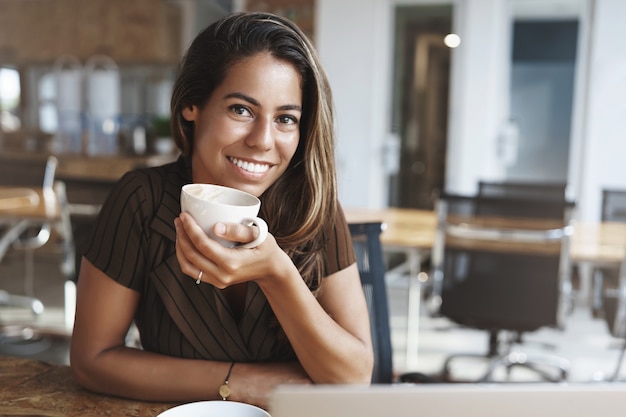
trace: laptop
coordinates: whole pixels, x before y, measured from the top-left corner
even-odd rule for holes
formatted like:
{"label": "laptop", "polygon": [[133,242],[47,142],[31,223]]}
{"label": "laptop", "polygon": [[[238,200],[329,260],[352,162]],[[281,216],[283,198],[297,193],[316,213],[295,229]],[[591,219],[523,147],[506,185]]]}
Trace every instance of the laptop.
{"label": "laptop", "polygon": [[280,386],[273,392],[269,410],[272,417],[455,417],[621,417],[626,415],[626,383],[572,383],[568,384],[532,383],[508,383],[504,384],[422,384],[414,385],[404,384],[361,386],[320,385],[316,386]]}

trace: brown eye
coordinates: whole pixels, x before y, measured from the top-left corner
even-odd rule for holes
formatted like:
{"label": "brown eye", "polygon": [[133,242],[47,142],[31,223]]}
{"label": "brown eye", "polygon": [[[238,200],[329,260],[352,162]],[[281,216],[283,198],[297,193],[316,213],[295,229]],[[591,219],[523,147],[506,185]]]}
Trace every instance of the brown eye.
{"label": "brown eye", "polygon": [[236,104],[238,105],[233,105],[229,107],[232,112],[240,116],[250,117],[251,116],[251,112],[250,111],[246,106],[240,105]]}
{"label": "brown eye", "polygon": [[279,123],[284,124],[288,124],[286,125],[292,124],[296,124],[298,123],[298,119],[295,117],[291,115],[282,115],[284,116],[279,116],[277,119]]}

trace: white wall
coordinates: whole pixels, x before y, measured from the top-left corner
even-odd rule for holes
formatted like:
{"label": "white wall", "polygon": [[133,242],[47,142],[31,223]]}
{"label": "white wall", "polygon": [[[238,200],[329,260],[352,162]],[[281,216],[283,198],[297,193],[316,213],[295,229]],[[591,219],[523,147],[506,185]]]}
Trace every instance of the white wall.
{"label": "white wall", "polygon": [[584,143],[582,163],[579,216],[583,219],[597,219],[600,215],[600,190],[605,187],[626,188],[626,85],[626,26],[623,21],[626,14],[626,2],[622,0],[596,0],[593,20],[589,62],[590,66],[587,92],[588,96],[583,139]]}
{"label": "white wall", "polygon": [[[508,114],[510,22],[509,2],[502,0],[317,0],[316,21],[317,46],[333,87],[338,119],[338,159],[341,202],[346,206],[377,207],[386,205],[387,180],[382,162],[384,143],[389,131],[394,7],[399,4],[454,3],[453,28],[462,36],[462,45],[453,52],[452,62],[448,156],[446,178],[448,191],[472,193],[479,178],[497,179],[504,175],[495,155],[494,141]],[[577,90],[574,107],[569,178],[578,200],[578,217],[585,219],[599,219],[601,188],[606,187],[626,188],[626,128],[626,26],[622,23],[626,12],[626,0],[594,0],[593,21],[581,20],[581,61],[577,70]]]}
{"label": "white wall", "polygon": [[[383,163],[386,143],[390,130],[391,76],[393,64],[393,20],[396,6],[410,4],[452,3],[445,0],[318,0],[316,12],[316,44],[333,89],[337,111],[337,153],[341,201],[345,206],[364,207],[380,207],[386,205],[388,189],[387,177]],[[500,0],[454,0],[454,30],[462,36],[462,47],[455,49],[452,61],[453,70],[447,172],[448,189],[459,192],[472,192],[478,178],[499,178],[504,174],[496,159],[494,141],[508,113],[506,95],[508,61],[501,56],[508,53],[508,31],[506,3]]]}
{"label": "white wall", "polygon": [[471,194],[475,192],[477,182],[481,179],[494,180],[501,179],[504,173],[503,168],[496,155],[496,141],[500,130],[508,119],[508,84],[510,37],[509,12],[506,2],[499,0],[470,0],[457,2],[455,6],[455,20],[454,29],[461,36],[462,44],[453,51],[452,64],[448,148],[446,171],[446,187],[448,191],[465,194]]}
{"label": "white wall", "polygon": [[384,187],[385,177],[382,164],[382,146],[388,127],[388,109],[390,84],[387,73],[391,56],[389,45],[384,41],[390,34],[383,32],[391,26],[384,21],[388,18],[380,0],[318,0],[316,4],[316,44],[333,89],[337,123],[337,156],[340,198],[344,206],[361,207],[380,207],[384,204],[386,192]]}

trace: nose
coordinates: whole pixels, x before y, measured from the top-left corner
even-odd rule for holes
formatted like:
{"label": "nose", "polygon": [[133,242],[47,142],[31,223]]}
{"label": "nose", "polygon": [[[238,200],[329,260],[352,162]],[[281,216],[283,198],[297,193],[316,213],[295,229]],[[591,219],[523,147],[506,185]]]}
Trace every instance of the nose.
{"label": "nose", "polygon": [[265,118],[257,118],[251,127],[251,129],[246,138],[245,143],[249,146],[264,151],[270,150],[274,142],[273,133],[273,125],[272,121]]}

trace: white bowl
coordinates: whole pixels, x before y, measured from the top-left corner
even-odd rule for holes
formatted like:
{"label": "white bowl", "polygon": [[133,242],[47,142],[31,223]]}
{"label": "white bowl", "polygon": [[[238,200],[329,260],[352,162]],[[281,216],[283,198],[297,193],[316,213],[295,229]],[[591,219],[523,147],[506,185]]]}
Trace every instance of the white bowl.
{"label": "white bowl", "polygon": [[266,411],[258,407],[249,404],[233,401],[214,400],[216,401],[202,401],[184,404],[171,408],[161,413],[156,417],[272,417]]}

